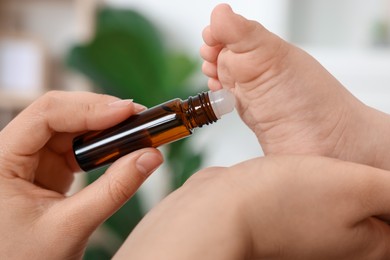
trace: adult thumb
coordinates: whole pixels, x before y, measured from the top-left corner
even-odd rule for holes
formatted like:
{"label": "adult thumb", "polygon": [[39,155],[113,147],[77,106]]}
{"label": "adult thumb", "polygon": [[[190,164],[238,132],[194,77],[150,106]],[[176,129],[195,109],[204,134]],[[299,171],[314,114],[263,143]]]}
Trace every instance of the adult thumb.
{"label": "adult thumb", "polygon": [[67,222],[72,224],[80,235],[85,235],[89,236],[98,226],[114,213],[125,203],[131,198],[141,185],[154,170],[163,162],[163,158],[161,154],[157,149],[151,148],[147,148],[135,152],[121,158],[117,161],[96,181],[74,195],[64,200],[61,209],[68,218]]}

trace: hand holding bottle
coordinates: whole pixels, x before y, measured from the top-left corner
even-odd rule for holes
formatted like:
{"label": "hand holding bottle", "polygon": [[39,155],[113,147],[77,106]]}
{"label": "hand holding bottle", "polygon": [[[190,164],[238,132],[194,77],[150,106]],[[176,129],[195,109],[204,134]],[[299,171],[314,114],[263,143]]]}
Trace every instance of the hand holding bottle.
{"label": "hand holding bottle", "polygon": [[158,151],[152,148],[137,151],[117,161],[97,181],[70,197],[64,196],[73,181],[73,174],[79,170],[72,151],[72,139],[83,131],[104,129],[114,125],[142,109],[141,107],[127,100],[122,100],[109,96],[86,93],[49,92],[22,112],[7,126],[0,133],[0,233],[0,259],[74,259],[82,257],[88,238],[97,227],[125,203],[154,169],[162,162],[162,156]]}
{"label": "hand holding bottle", "polygon": [[92,170],[112,163],[124,155],[142,148],[151,147],[155,148],[191,135],[194,129],[206,125],[214,123],[224,115],[233,111],[235,104],[235,100],[233,94],[226,90],[222,90],[213,92],[208,91],[189,98],[184,101],[178,98],[174,99],[153,107],[129,118],[115,126],[101,131],[91,131],[75,138],[73,146],[75,156],[80,167],[86,171]]}

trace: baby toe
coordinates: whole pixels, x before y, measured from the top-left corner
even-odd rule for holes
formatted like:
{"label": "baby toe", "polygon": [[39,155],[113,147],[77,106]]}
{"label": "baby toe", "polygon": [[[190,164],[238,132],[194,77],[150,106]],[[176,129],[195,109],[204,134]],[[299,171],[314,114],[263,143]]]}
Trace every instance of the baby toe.
{"label": "baby toe", "polygon": [[200,52],[200,54],[203,59],[209,62],[216,62],[218,58],[218,56],[222,48],[222,46],[219,46],[211,47],[205,44],[201,47]]}
{"label": "baby toe", "polygon": [[209,89],[213,91],[222,89],[223,88],[222,85],[218,79],[213,78],[209,78],[208,83],[208,85]]}
{"label": "baby toe", "polygon": [[262,43],[262,39],[267,38],[267,35],[261,35],[264,34],[271,34],[262,25],[257,22],[249,20],[240,15],[234,13],[230,6],[226,4],[219,4],[213,11],[211,15],[211,21],[210,28],[206,31],[210,30],[208,37],[213,39],[228,47],[232,51],[238,53],[247,52],[257,48]]}

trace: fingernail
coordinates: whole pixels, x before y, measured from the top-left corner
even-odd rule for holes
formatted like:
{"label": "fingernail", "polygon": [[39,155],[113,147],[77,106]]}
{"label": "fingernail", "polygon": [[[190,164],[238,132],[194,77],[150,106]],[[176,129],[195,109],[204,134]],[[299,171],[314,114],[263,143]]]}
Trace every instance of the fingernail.
{"label": "fingernail", "polygon": [[162,161],[162,156],[155,153],[149,152],[147,152],[143,154],[137,159],[136,164],[137,169],[143,174],[147,176],[151,174],[157,167],[161,165]]}
{"label": "fingernail", "polygon": [[147,107],[137,103],[134,103],[134,112],[137,113],[141,112],[147,109]]}
{"label": "fingernail", "polygon": [[119,107],[124,107],[128,106],[133,103],[133,99],[124,99],[126,100],[121,100],[113,102],[108,104],[111,107],[116,107],[121,108]]}

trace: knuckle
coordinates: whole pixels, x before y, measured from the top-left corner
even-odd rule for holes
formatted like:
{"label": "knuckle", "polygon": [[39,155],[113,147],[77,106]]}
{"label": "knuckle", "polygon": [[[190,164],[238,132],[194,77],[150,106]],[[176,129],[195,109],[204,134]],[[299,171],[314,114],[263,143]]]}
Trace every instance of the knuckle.
{"label": "knuckle", "polygon": [[110,198],[113,202],[117,204],[121,204],[128,200],[132,195],[134,193],[129,189],[129,185],[131,185],[132,184],[125,183],[122,181],[116,179],[112,179],[110,182],[108,189],[109,194]]}
{"label": "knuckle", "polygon": [[89,118],[90,115],[95,113],[96,109],[94,105],[92,104],[87,103],[84,103],[80,104],[80,114],[83,115],[83,122],[84,128],[89,129],[90,129],[90,123]]}
{"label": "knuckle", "polygon": [[361,243],[357,243],[358,248],[360,246],[359,255],[364,257],[358,259],[369,259],[384,260],[389,259],[390,253],[388,231],[387,227],[383,228],[384,223],[380,220],[373,218],[372,219],[368,219],[363,222],[360,222],[360,226],[355,229],[358,235],[359,241]]}
{"label": "knuckle", "polygon": [[40,98],[43,100],[51,101],[55,100],[59,100],[61,97],[63,93],[64,92],[56,90],[52,90],[47,92]]}
{"label": "knuckle", "polygon": [[60,97],[60,91],[48,91],[35,102],[34,101],[33,108],[40,113],[44,113],[46,111],[50,110],[61,100]]}
{"label": "knuckle", "polygon": [[88,103],[84,103],[80,105],[82,106],[81,107],[82,111],[88,114],[92,112],[94,112],[95,108],[96,107],[92,104]]}
{"label": "knuckle", "polygon": [[358,200],[358,208],[360,208],[364,209],[369,212],[371,212],[375,209],[374,200],[373,198],[378,190],[378,186],[375,181],[370,177],[372,176],[365,176],[365,178],[361,178],[357,184],[354,190],[358,190],[359,192],[356,196]]}

